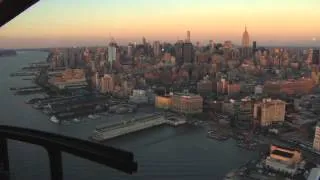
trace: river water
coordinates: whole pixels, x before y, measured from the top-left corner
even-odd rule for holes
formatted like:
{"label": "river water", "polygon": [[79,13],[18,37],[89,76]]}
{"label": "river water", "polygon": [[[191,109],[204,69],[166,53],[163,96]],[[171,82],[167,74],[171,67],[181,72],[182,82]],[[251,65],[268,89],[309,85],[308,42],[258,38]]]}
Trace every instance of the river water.
{"label": "river water", "polygon": [[[89,161],[67,154],[63,154],[63,167],[65,179],[92,180],[118,179],[153,180],[161,179],[188,180],[204,180],[223,179],[224,175],[229,171],[240,166],[249,160],[257,157],[257,153],[247,151],[237,147],[235,141],[231,140],[224,142],[220,142],[205,138],[206,131],[200,127],[184,126],[176,128],[163,126],[146,130],[122,137],[106,142],[106,144],[133,152],[138,163],[138,173],[131,175],[127,175],[122,173]],[[42,52],[19,52],[17,56],[0,58],[0,102],[1,124],[25,127],[47,131],[75,137],[83,139],[87,139],[96,125],[125,118],[121,116],[103,117],[97,120],[84,121],[78,124],[72,124],[59,126],[50,122],[48,117],[40,111],[34,109],[23,101],[30,99],[30,96],[15,96],[8,88],[13,87],[29,86],[32,82],[24,80],[20,77],[9,77],[10,73],[18,71],[22,67],[27,65],[28,63],[42,61],[46,59],[48,53]],[[14,141],[9,141],[10,161],[11,174],[12,179],[34,180],[37,179],[49,179],[49,167],[48,158],[45,150],[41,147],[36,146]]]}

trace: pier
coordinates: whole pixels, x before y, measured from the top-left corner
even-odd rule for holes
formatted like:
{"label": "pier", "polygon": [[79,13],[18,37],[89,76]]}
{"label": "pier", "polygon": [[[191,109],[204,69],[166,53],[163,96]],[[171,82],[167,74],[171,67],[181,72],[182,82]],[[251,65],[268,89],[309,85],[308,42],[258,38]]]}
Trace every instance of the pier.
{"label": "pier", "polygon": [[30,86],[28,87],[11,87],[10,90],[22,90],[33,89],[40,88],[37,86]]}
{"label": "pier", "polygon": [[181,125],[186,123],[186,120],[182,118],[176,118],[166,119],[163,115],[159,114],[151,114],[153,115],[149,115],[139,118],[135,118],[131,120],[123,121],[118,123],[112,124],[104,124],[99,126],[94,130],[93,134],[90,138],[95,141],[102,141],[110,139],[127,134],[135,132],[153,127],[162,125],[167,124],[172,126],[176,126]]}
{"label": "pier", "polygon": [[72,101],[80,98],[84,98],[86,96],[80,95],[76,95],[78,96],[61,97],[46,98],[41,100],[40,100],[34,104],[33,103],[33,108],[37,109],[41,109],[45,107],[46,106],[61,103],[68,102],[72,102]]}
{"label": "pier", "polygon": [[38,72],[16,72],[18,73],[13,73],[9,75],[13,77],[16,76],[34,76],[38,75]]}
{"label": "pier", "polygon": [[94,107],[90,107],[86,108],[81,107],[81,108],[74,109],[73,111],[68,111],[56,113],[53,114],[50,119],[54,118],[55,119],[58,121],[64,121],[73,119],[86,116],[89,116],[96,113],[100,113],[105,112],[105,109],[96,110]]}
{"label": "pier", "polygon": [[36,88],[32,89],[27,89],[19,90],[14,93],[16,95],[22,95],[35,94],[43,92],[46,92],[41,88]]}

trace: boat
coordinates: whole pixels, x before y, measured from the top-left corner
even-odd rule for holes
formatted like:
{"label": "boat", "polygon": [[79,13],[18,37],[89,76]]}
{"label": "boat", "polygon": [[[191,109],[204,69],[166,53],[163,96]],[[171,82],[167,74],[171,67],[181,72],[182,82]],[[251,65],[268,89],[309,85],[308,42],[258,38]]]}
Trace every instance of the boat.
{"label": "boat", "polygon": [[245,149],[251,151],[252,151],[256,150],[257,146],[256,148],[256,144],[250,143],[252,144],[248,144],[240,142],[236,145],[239,147],[243,149]]}
{"label": "boat", "polygon": [[[74,112],[61,112],[63,113],[59,113],[55,115],[60,119],[67,120],[65,119],[70,119],[74,118],[76,113]],[[78,117],[77,115],[76,117]]]}
{"label": "boat", "polygon": [[88,118],[92,119],[96,119],[100,117],[99,115],[91,114],[87,116],[89,117]]}
{"label": "boat", "polygon": [[25,101],[26,104],[34,104],[40,101],[42,99],[40,98],[33,98],[35,99],[30,99]]}
{"label": "boat", "polygon": [[58,119],[54,116],[53,115],[50,119],[51,122],[56,123],[60,123],[60,120]]}
{"label": "boat", "polygon": [[36,109],[42,109],[43,107],[40,103],[36,103],[35,105],[34,103],[32,107]]}
{"label": "boat", "polygon": [[224,141],[228,139],[228,136],[224,136],[211,133],[210,133],[206,136],[209,138],[221,141]]}
{"label": "boat", "polygon": [[43,113],[48,115],[52,113],[49,108],[45,108],[44,110],[43,108]]}
{"label": "boat", "polygon": [[234,178],[236,175],[235,171],[233,171],[229,172],[225,177],[224,180],[230,180],[234,179]]}
{"label": "boat", "polygon": [[241,148],[246,148],[247,145],[243,142],[239,142],[238,141],[237,146]]}
{"label": "boat", "polygon": [[73,121],[74,122],[78,123],[79,122],[81,121],[77,118],[74,118]]}
{"label": "boat", "polygon": [[13,94],[16,95],[24,95],[31,94],[35,94],[40,93],[45,91],[41,88],[36,88],[34,89],[28,89],[18,90]]}

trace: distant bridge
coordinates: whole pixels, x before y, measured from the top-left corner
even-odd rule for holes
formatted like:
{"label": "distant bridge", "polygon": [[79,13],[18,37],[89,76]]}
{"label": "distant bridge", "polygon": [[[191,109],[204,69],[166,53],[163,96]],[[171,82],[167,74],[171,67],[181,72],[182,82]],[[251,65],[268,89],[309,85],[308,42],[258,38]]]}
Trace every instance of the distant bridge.
{"label": "distant bridge", "polygon": [[9,166],[8,147],[7,140],[10,139],[29,143],[42,146],[47,150],[49,158],[51,171],[51,180],[63,180],[62,161],[61,152],[66,152],[107,166],[121,171],[126,173],[131,174],[137,171],[137,164],[134,160],[133,154],[132,153],[88,141],[40,131],[17,127],[8,126],[0,125],[0,172],[3,171],[7,173],[5,177],[0,177],[2,179],[9,179],[9,174],[10,170]]}

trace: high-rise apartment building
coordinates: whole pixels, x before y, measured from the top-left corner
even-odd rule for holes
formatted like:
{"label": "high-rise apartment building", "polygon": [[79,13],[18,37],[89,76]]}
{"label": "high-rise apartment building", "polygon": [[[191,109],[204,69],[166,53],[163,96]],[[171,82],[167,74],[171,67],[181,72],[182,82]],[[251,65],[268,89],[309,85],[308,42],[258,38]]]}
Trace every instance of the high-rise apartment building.
{"label": "high-rise apartment building", "polygon": [[111,69],[113,64],[116,60],[117,56],[117,51],[116,46],[112,45],[109,45],[108,48],[108,64],[109,62]]}
{"label": "high-rise apartment building", "polygon": [[261,126],[268,126],[272,124],[272,123],[283,122],[285,117],[285,115],[286,109],[285,111],[286,103],[283,101],[279,100],[263,99],[262,102],[258,102],[254,104],[254,118],[259,121]]}
{"label": "high-rise apartment building", "polygon": [[69,56],[68,58],[69,53],[69,49],[65,49],[63,53],[63,57],[64,65],[67,69],[69,66]]}
{"label": "high-rise apartment building", "polygon": [[147,43],[147,41],[145,37],[143,37],[142,40],[143,45],[146,45]]}
{"label": "high-rise apartment building", "polygon": [[204,79],[200,81],[197,84],[197,92],[201,95],[203,95],[211,93],[213,90],[213,82],[211,80],[207,79]]}
{"label": "high-rise apartment building", "polygon": [[155,57],[159,57],[161,53],[161,46],[159,41],[155,41],[153,44],[153,52]]}
{"label": "high-rise apartment building", "polygon": [[233,46],[232,41],[228,40],[224,42],[223,47],[225,49],[231,49]]}
{"label": "high-rise apartment building", "polygon": [[212,49],[214,45],[213,42],[213,40],[209,40],[209,45],[210,49]]}
{"label": "high-rise apartment building", "polygon": [[193,47],[192,43],[187,43],[189,42],[183,44],[183,62],[186,63],[193,63],[194,56]]}
{"label": "high-rise apartment building", "polygon": [[320,77],[320,73],[318,67],[313,67],[312,70],[311,74],[311,78],[314,82],[316,86],[317,85],[319,84]]}
{"label": "high-rise apartment building", "polygon": [[216,92],[219,94],[223,94],[227,93],[227,91],[228,83],[226,79],[222,78],[221,80],[217,82],[216,87]]}
{"label": "high-rise apartment building", "polygon": [[320,51],[317,49],[313,49],[312,54],[312,64],[317,65],[319,65],[320,63],[320,55],[319,57]]}
{"label": "high-rise apartment building", "polygon": [[278,81],[272,82],[274,81],[269,81],[265,82],[264,87],[264,92],[270,95],[281,94],[279,93],[284,93],[288,95],[301,94],[307,94],[311,91],[315,84],[314,80],[310,78],[300,78],[302,79],[292,80],[292,79],[284,81]]}
{"label": "high-rise apartment building", "polygon": [[228,84],[227,87],[227,91],[228,95],[233,95],[239,93],[240,93],[240,84],[232,83],[234,84]]}
{"label": "high-rise apartment building", "polygon": [[184,94],[174,94],[172,97],[172,105],[171,107],[173,111],[180,113],[193,114],[197,113],[201,113],[203,110],[203,98],[199,95],[190,94],[186,94],[182,93]]}
{"label": "high-rise apartment building", "polygon": [[68,48],[67,52],[68,50],[68,61],[67,59],[68,63],[66,64],[68,64],[68,68],[74,68],[76,67],[76,63],[75,50],[74,48]]}
{"label": "high-rise apartment building", "polygon": [[313,148],[318,151],[320,151],[320,124],[319,122],[316,126],[315,130],[315,134],[313,144]]}
{"label": "high-rise apartment building", "polygon": [[114,88],[114,84],[113,79],[111,75],[106,74],[101,78],[100,85],[100,92],[103,93],[109,93],[113,92]]}
{"label": "high-rise apartment building", "polygon": [[184,42],[181,40],[182,41],[178,41],[174,46],[175,54],[176,61],[178,64],[182,64],[183,62],[183,46]]}
{"label": "high-rise apartment building", "polygon": [[189,31],[187,31],[187,37],[186,42],[190,43],[191,41],[191,32]]}
{"label": "high-rise apartment building", "polygon": [[128,56],[131,57],[133,56],[133,47],[134,45],[130,43],[129,43],[127,51]]}
{"label": "high-rise apartment building", "polygon": [[252,45],[252,49],[253,53],[255,53],[257,49],[257,45],[256,41],[253,41]]}

